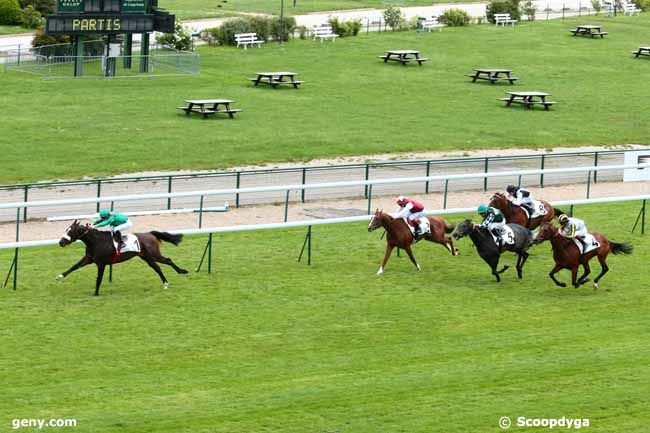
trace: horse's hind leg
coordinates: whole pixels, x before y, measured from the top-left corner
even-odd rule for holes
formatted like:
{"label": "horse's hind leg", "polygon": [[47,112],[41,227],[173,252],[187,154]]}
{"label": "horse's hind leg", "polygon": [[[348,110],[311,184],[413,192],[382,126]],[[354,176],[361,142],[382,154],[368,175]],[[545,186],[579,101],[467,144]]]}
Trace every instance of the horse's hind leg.
{"label": "horse's hind leg", "polygon": [[150,258],[146,258],[146,260],[143,256],[143,259],[159,276],[163,283],[164,288],[168,288],[168,282],[159,266],[158,265],[154,260]]}
{"label": "horse's hind leg", "polygon": [[182,274],[187,274],[188,272],[187,270],[179,267],[169,258],[167,257],[161,256],[155,260],[158,262],[171,266],[177,273]]}
{"label": "horse's hind leg", "polygon": [[518,254],[517,264],[516,266],[518,278],[521,279],[523,278],[523,267],[529,255],[529,254],[525,252],[521,252],[519,253]]}
{"label": "horse's hind leg", "polygon": [[578,283],[581,285],[589,281],[588,276],[591,272],[590,267],[587,260],[583,264],[584,271],[583,275],[578,278]]}
{"label": "horse's hind leg", "polygon": [[600,274],[594,279],[594,281],[593,285],[594,289],[597,289],[599,280],[607,273],[609,269],[606,262],[606,256],[598,256],[598,259],[602,269],[601,270]]}
{"label": "horse's hind leg", "polygon": [[92,260],[87,256],[85,256],[74,265],[66,271],[56,277],[56,281],[60,281],[68,275],[74,271],[78,269],[91,263],[92,263]]}
{"label": "horse's hind leg", "polygon": [[416,267],[419,270],[421,270],[421,268],[419,264],[417,262],[413,254],[412,250],[410,246],[409,246],[405,248],[405,249],[409,257],[412,262]]}

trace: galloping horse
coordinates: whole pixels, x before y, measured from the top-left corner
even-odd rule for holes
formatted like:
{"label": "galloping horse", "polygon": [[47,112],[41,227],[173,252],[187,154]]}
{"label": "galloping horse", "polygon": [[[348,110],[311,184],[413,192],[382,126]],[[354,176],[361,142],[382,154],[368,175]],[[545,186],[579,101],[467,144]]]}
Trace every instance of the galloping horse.
{"label": "galloping horse", "polygon": [[60,281],[72,272],[91,263],[95,263],[98,270],[94,295],[98,296],[106,265],[124,262],[138,255],[143,260],[160,276],[164,288],[168,288],[168,282],[157,263],[161,263],[171,266],[178,274],[187,274],[188,271],[179,267],[170,259],[161,255],[160,250],[160,241],[169,242],[177,246],[181,241],[183,236],[162,232],[155,231],[135,234],[140,244],[141,253],[131,252],[126,252],[119,255],[115,254],[111,233],[97,230],[87,225],[81,225],[75,220],[58,243],[62,248],[71,244],[77,240],[81,240],[86,246],[85,256],[69,269],[56,277],[56,281]]}
{"label": "galloping horse", "polygon": [[[631,254],[633,251],[633,247],[627,243],[618,243],[610,241],[603,235],[598,233],[592,233],[593,237],[597,240],[600,246],[586,254],[583,260],[577,246],[573,240],[563,237],[557,228],[550,224],[544,223],[541,228],[535,239],[536,244],[540,243],[546,240],[551,240],[553,255],[555,262],[555,266],[549,274],[549,276],[559,287],[566,287],[566,283],[561,282],[556,279],[554,275],[562,269],[569,269],[572,274],[572,284],[576,288],[590,280],[587,277],[591,271],[588,263],[593,257],[597,256],[601,267],[601,273],[594,279],[593,288],[598,289],[598,282],[609,270],[606,259],[610,251],[614,254]],[[578,268],[582,264],[584,268],[584,274],[579,278],[577,278]]]}
{"label": "galloping horse", "polygon": [[[397,219],[382,211],[377,209],[369,224],[368,229],[369,232],[373,231],[380,227],[384,228],[387,235],[386,239],[387,243],[385,255],[382,264],[378,270],[377,275],[383,274],[385,266],[389,259],[392,252],[395,247],[405,250],[413,264],[420,270],[420,266],[415,259],[411,247],[414,239],[410,229],[405,221],[400,218]],[[430,225],[430,233],[420,236],[417,240],[424,239],[433,242],[441,244],[453,255],[458,255],[458,249],[454,246],[452,237],[446,235],[453,231],[454,225],[448,224],[444,219],[436,217],[427,217]]]}
{"label": "galloping horse", "polygon": [[531,219],[528,216],[527,212],[522,208],[514,204],[502,193],[495,193],[492,197],[489,203],[489,206],[499,209],[504,215],[508,223],[517,224],[529,229],[532,230],[539,226],[540,224],[550,222],[554,216],[563,214],[564,212],[551,206],[547,201],[540,201],[543,205],[546,211],[546,215]]}
{"label": "galloping horse", "polygon": [[[453,236],[457,240],[468,235],[476,247],[480,257],[489,265],[497,281],[500,282],[500,274],[510,267],[505,264],[502,269],[498,271],[497,270],[501,252],[495,243],[492,236],[487,228],[483,228],[468,219],[459,225]],[[516,267],[518,276],[521,280],[523,276],[523,267],[529,256],[528,250],[533,242],[533,235],[531,231],[520,225],[516,224],[507,224],[512,229],[514,237],[512,244],[507,244],[502,247],[504,250],[513,252],[518,255]]]}

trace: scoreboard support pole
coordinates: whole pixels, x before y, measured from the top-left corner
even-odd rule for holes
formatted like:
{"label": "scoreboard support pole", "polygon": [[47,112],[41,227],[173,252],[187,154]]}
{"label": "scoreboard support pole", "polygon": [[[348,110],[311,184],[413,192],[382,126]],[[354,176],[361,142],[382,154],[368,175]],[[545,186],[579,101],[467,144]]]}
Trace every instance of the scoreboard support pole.
{"label": "scoreboard support pole", "polygon": [[127,34],[125,38],[124,50],[123,65],[124,69],[131,69],[132,63],[132,53],[133,35],[131,34]]}
{"label": "scoreboard support pole", "polygon": [[140,60],[140,64],[139,73],[145,73],[149,72],[149,63],[150,33],[143,33],[141,39]]}
{"label": "scoreboard support pole", "polygon": [[74,58],[75,56],[74,65],[74,77],[81,77],[83,74],[83,65],[84,43],[84,36],[75,36],[74,47]]}

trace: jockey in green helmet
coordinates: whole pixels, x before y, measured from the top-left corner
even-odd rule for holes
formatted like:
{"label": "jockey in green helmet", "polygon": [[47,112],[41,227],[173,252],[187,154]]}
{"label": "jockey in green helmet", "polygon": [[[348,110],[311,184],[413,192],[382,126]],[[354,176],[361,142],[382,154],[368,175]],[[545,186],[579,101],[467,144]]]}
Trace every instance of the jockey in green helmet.
{"label": "jockey in green helmet", "polygon": [[106,209],[102,209],[99,213],[99,219],[96,220],[93,225],[97,228],[107,226],[109,227],[118,246],[118,251],[118,255],[122,246],[122,236],[121,232],[130,229],[133,225],[127,216],[118,212]]}
{"label": "jockey in green helmet", "polygon": [[500,210],[482,204],[478,207],[477,211],[484,219],[480,226],[480,227],[487,228],[497,239],[497,244],[499,248],[502,242],[503,230],[506,223],[505,217]]}

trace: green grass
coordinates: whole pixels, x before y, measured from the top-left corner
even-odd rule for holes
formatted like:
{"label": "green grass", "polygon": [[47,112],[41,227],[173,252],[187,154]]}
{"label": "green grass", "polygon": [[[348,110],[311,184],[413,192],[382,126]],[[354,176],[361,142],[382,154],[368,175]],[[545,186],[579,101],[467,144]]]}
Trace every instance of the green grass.
{"label": "green grass", "polygon": [[[370,34],[326,44],[298,40],[281,47],[271,42],[261,49],[200,48],[202,75],[188,78],[47,80],[15,72],[4,75],[0,84],[3,115],[0,119],[0,182],[93,176],[135,171],[213,168],[278,161],[302,161],[314,158],[389,152],[526,147],[533,149],[555,146],[608,145],[649,142],[650,124],[643,119],[650,90],[642,81],[650,70],[648,59],[634,59],[629,52],[645,42],[650,16],[609,19],[589,17],[589,22],[600,22],[611,35],[601,40],[571,37],[567,30],[585,19],[533,23],[505,29],[492,26],[471,26],[418,35],[414,32]],[[232,98],[245,111],[234,120],[187,117],[177,109],[185,98]],[[547,91],[558,104],[549,112],[507,108],[496,99],[510,89]],[[295,70],[306,83],[301,89],[254,87],[246,80],[258,70]],[[473,83],[464,75],[479,66],[511,67],[520,79],[516,86]],[[421,67],[382,63],[377,57],[387,49],[416,48],[432,60]]]}
{"label": "green grass", "polygon": [[[115,267],[115,282],[104,285],[101,297],[90,297],[96,270],[89,266],[57,285],[53,278],[82,255],[82,247],[29,249],[21,253],[19,290],[0,291],[3,397],[0,406],[0,425],[8,432],[13,418],[75,418],[80,432],[186,433],[336,432],[495,433],[500,416],[590,418],[591,433],[646,433],[650,367],[646,264],[650,258],[648,238],[628,233],[640,206],[636,203],[622,206],[577,207],[577,215],[587,219],[591,230],[604,232],[615,241],[631,240],[636,249],[631,257],[610,256],[611,271],[602,281],[600,290],[555,287],[547,276],[552,264],[548,243],[534,248],[521,283],[510,269],[499,285],[466,239],[460,242],[461,255],[454,259],[438,245],[416,245],[415,252],[424,269],[416,273],[406,258],[392,258],[383,277],[374,276],[385,247],[377,232],[368,235],[363,224],[314,228],[314,264],[310,267],[295,261],[305,230],[219,235],[216,239],[216,272],[178,276],[165,269],[172,286],[165,292],[153,272],[137,260]],[[196,266],[205,238],[189,238],[177,248],[165,244],[164,252],[189,269]],[[3,274],[12,255],[0,253]],[[569,280],[565,270],[559,278]]]}
{"label": "green grass", "polygon": [[[240,13],[260,13],[280,15],[280,0],[217,0],[209,2],[198,0],[162,0],[160,5],[172,12],[182,19],[231,16]],[[294,8],[292,0],[284,0],[285,14],[296,15],[314,12],[366,8],[385,8],[391,5],[400,7],[417,6],[429,6],[434,3],[443,3],[443,1],[418,0],[296,0]]]}
{"label": "green grass", "polygon": [[0,35],[9,35],[25,33],[31,33],[35,30],[26,28],[20,26],[6,25],[0,25]]}

